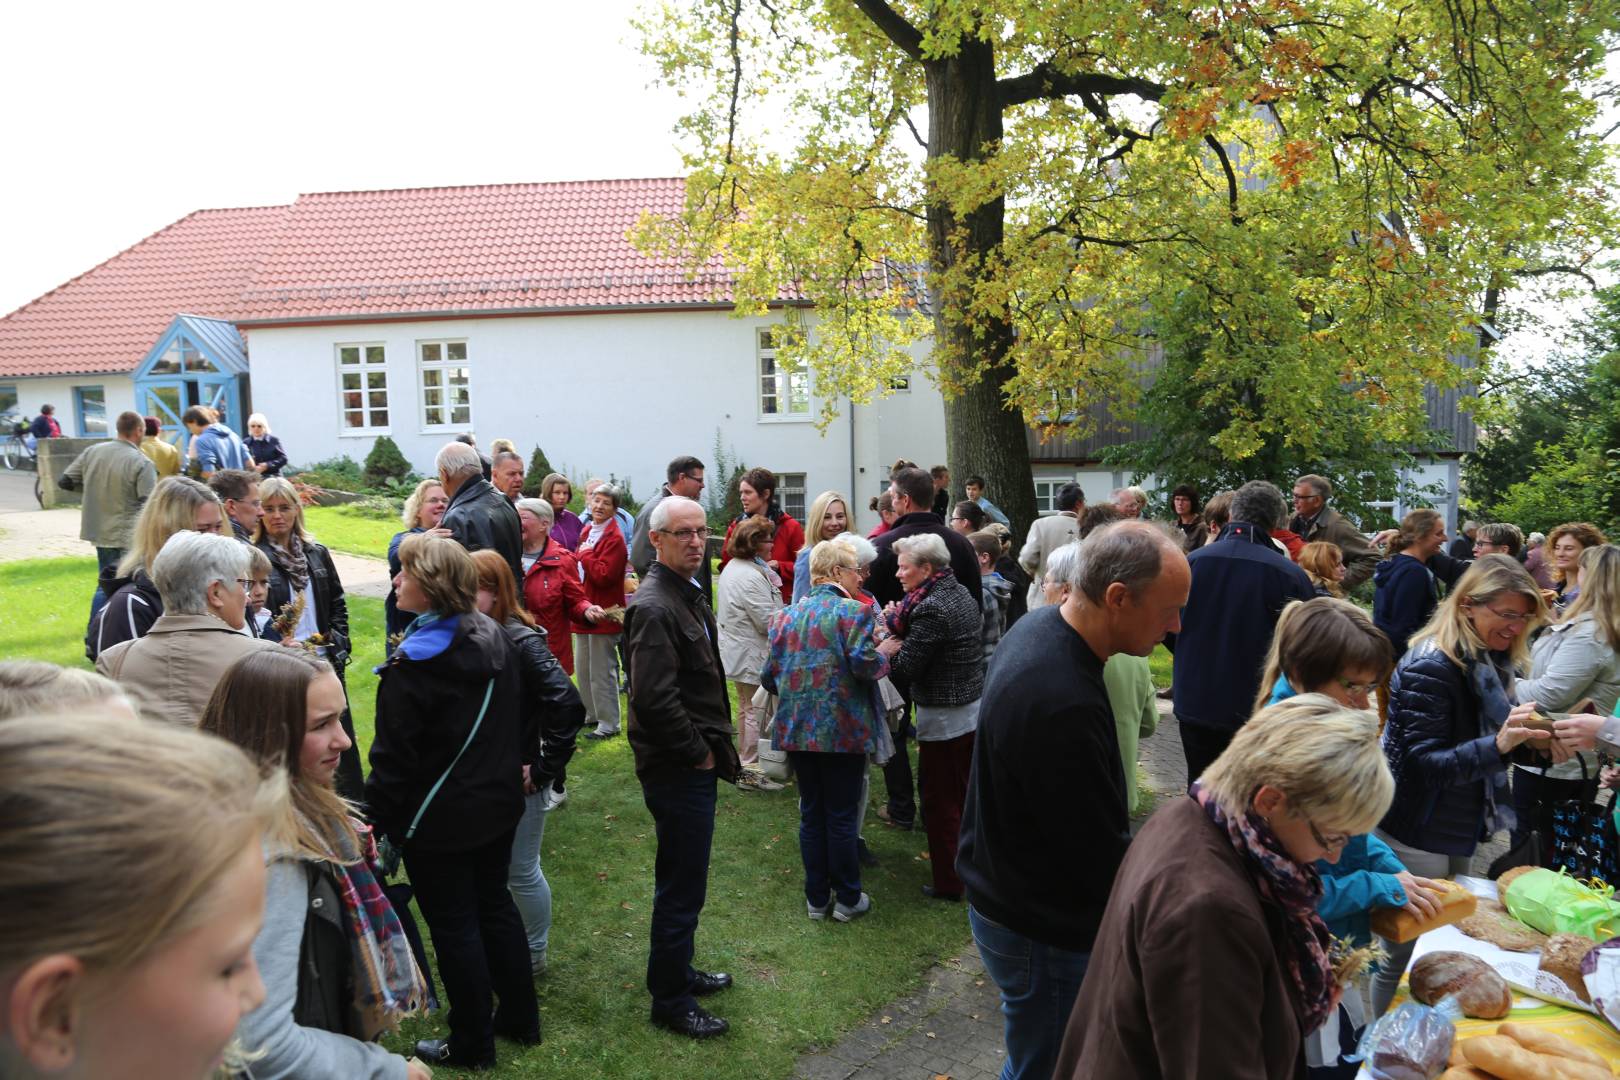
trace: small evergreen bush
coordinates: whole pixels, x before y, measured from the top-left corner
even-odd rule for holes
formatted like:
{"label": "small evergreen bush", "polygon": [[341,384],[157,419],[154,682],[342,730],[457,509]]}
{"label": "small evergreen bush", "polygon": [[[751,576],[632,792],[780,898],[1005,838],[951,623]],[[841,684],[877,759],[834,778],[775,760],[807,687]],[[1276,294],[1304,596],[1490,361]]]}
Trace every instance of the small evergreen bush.
{"label": "small evergreen bush", "polygon": [[361,478],[367,488],[384,488],[391,481],[402,480],[411,473],[411,465],[390,436],[381,436],[376,439],[365,461]]}
{"label": "small evergreen bush", "polygon": [[555,471],[549,462],[540,446],[537,443],[531,457],[521,490],[524,497],[541,498],[541,484],[545,477]]}

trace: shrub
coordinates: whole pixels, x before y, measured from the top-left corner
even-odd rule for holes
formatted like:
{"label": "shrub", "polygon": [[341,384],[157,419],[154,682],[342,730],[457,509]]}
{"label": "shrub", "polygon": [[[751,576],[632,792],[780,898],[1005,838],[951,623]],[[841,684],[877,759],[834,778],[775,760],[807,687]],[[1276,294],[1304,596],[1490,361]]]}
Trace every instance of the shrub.
{"label": "shrub", "polygon": [[340,456],[319,461],[288,475],[296,476],[299,481],[310,486],[346,491],[355,491],[363,485],[361,466],[348,456]]}
{"label": "shrub", "polygon": [[524,496],[532,498],[541,498],[541,484],[545,477],[555,471],[547,459],[541,447],[537,444],[531,457],[521,491]]}
{"label": "shrub", "polygon": [[361,478],[366,486],[372,488],[381,488],[389,482],[403,480],[411,471],[411,466],[390,436],[381,436],[376,439],[365,461]]}

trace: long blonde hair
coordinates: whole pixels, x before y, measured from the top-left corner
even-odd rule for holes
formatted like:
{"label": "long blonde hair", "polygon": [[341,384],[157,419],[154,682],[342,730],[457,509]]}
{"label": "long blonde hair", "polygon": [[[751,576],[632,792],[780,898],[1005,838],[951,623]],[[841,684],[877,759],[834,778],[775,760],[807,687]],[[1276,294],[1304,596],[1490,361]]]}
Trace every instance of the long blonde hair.
{"label": "long blonde hair", "polygon": [[1310,579],[1313,585],[1324,589],[1334,597],[1344,597],[1344,591],[1335,573],[1336,569],[1343,565],[1343,555],[1338,545],[1328,541],[1314,541],[1306,544],[1301,548],[1297,562]]}
{"label": "long blonde hair", "polygon": [[188,477],[172,476],[158,482],[142,508],[132,531],[130,546],[121,560],[116,571],[120,577],[128,577],[137,570],[149,572],[151,563],[168,539],[177,532],[195,530],[197,509],[210,501],[218,507],[223,521],[224,509],[219,497],[210,487]]}
{"label": "long blonde hair", "polygon": [[845,508],[846,520],[846,528],[851,524],[849,502],[840,492],[829,490],[818,495],[811,505],[807,516],[805,532],[805,542],[801,550],[812,549],[823,539],[820,535],[829,508],[835,502],[841,503]]}
{"label": "long blonde hair", "polygon": [[160,947],[211,918],[219,880],[245,850],[256,850],[261,834],[286,812],[287,786],[283,772],[262,773],[237,746],[189,728],[125,719],[96,710],[12,718],[0,723],[0,867],[0,972],[12,972],[42,957],[61,953],[77,957],[92,973],[118,972],[136,966]]}
{"label": "long blonde hair", "polygon": [[1523,631],[1514,640],[1510,655],[1513,667],[1521,673],[1528,670],[1530,655],[1529,640],[1534,631],[1548,621],[1549,612],[1539,587],[1524,567],[1509,555],[1491,554],[1475,560],[1439,606],[1427,624],[1413,635],[1410,646],[1429,641],[1459,668],[1488,650],[1486,644],[1475,629],[1465,610],[1468,606],[1488,604],[1502,594],[1518,595],[1531,602],[1531,616]]}
{"label": "long blonde hair", "polygon": [[[305,526],[303,505],[296,488],[289,480],[281,477],[265,477],[260,482],[260,492],[261,504],[278,497],[288,502],[295,511],[292,528],[292,532],[302,541],[309,541],[315,539]],[[258,524],[253,537],[255,543],[270,539],[262,517]]]}
{"label": "long blonde hair", "polygon": [[1620,547],[1606,543],[1586,548],[1580,557],[1580,593],[1563,615],[1560,622],[1570,622],[1590,611],[1601,635],[1610,648],[1620,652]]}

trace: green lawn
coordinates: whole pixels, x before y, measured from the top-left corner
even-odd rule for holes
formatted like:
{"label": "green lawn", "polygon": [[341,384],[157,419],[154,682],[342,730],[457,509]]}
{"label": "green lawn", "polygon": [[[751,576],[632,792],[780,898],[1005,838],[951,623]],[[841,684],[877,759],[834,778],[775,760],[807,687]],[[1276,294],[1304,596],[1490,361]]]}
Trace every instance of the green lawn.
{"label": "green lawn", "polygon": [[373,513],[344,506],[310,507],[305,509],[305,525],[311,534],[330,549],[354,555],[384,558],[391,538],[405,527],[398,517],[380,518]]}
{"label": "green lawn", "polygon": [[1155,686],[1161,689],[1170,687],[1172,676],[1172,655],[1163,644],[1156,646],[1149,658],[1152,675]]}
{"label": "green lawn", "polygon": [[[543,860],[555,897],[549,973],[538,981],[546,1042],[528,1050],[502,1043],[498,1076],[577,1080],[596,1077],[725,1080],[788,1076],[798,1054],[811,1044],[827,1044],[885,1003],[913,989],[934,960],[958,955],[970,941],[964,906],[924,900],[919,889],[929,878],[924,835],[891,831],[869,817],[866,835],[882,864],[863,879],[875,902],[871,915],[853,924],[811,923],[805,916],[794,791],[745,794],[721,785],[708,899],[697,941],[697,965],[735,974],[738,985],[707,1003],[734,1024],[730,1036],[704,1043],[691,1042],[650,1027],[644,982],[655,843],[624,738],[598,744],[585,741],[569,770],[570,800],[548,821]],[[0,564],[0,657],[32,656],[66,664],[83,664],[81,637],[96,567],[93,559],[58,559]],[[376,677],[371,670],[382,658],[382,601],[349,598],[355,655],[347,680],[362,748],[370,744]],[[408,1054],[412,1039],[444,1034],[443,1013],[411,1023],[387,1044]]]}

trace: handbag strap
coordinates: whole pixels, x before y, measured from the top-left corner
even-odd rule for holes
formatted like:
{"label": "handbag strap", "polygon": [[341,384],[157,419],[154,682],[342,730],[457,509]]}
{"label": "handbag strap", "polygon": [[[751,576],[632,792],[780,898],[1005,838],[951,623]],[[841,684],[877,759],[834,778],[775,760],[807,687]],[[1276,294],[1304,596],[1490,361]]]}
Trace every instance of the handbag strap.
{"label": "handbag strap", "polygon": [[495,682],[492,677],[487,687],[481,707],[474,724],[462,746],[445,771],[430,790],[410,824],[405,835],[406,842],[412,839],[426,810],[461,758],[477,733],[491,700]]}

